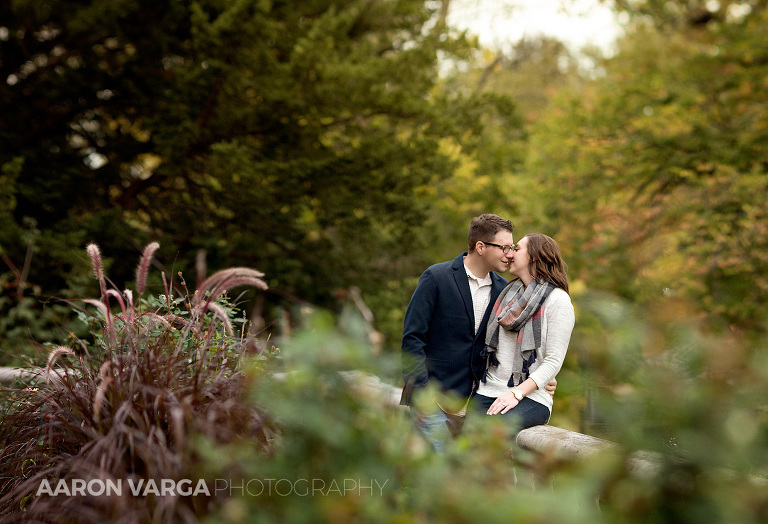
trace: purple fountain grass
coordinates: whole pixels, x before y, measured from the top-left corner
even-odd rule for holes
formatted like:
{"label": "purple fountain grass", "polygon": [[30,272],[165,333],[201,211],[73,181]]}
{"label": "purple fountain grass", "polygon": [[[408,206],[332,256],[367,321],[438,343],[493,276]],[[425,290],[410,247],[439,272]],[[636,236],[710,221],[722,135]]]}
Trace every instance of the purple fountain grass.
{"label": "purple fountain grass", "polygon": [[195,300],[199,302],[209,293],[209,297],[216,298],[229,289],[239,285],[251,285],[260,289],[268,289],[267,284],[261,279],[265,275],[261,272],[250,268],[240,267],[235,267],[218,271],[203,281],[197,289],[198,294],[195,295]]}
{"label": "purple fountain grass", "polygon": [[128,322],[131,323],[135,320],[135,309],[134,305],[133,294],[130,289],[124,289],[123,293],[125,297],[127,306],[127,310],[129,315]]}
{"label": "purple fountain grass", "polygon": [[95,306],[101,313],[104,317],[105,321],[104,331],[110,341],[115,341],[115,332],[114,321],[108,306],[104,301],[95,299],[82,299],[82,302],[88,304]]}
{"label": "purple fountain grass", "polygon": [[92,305],[98,308],[99,310],[105,317],[106,319],[107,313],[107,306],[103,301],[95,299],[83,299],[82,302]]}
{"label": "purple fountain grass", "polygon": [[171,308],[171,296],[169,287],[168,282],[166,278],[165,272],[161,272],[161,276],[165,292],[166,306],[169,312]]}
{"label": "purple fountain grass", "polygon": [[234,332],[233,327],[228,314],[222,307],[214,302],[207,302],[206,305],[207,310],[209,310],[213,312],[215,316],[219,318],[225,328],[226,331],[229,336],[233,336]]}
{"label": "purple fountain grass", "polygon": [[264,275],[262,272],[249,268],[239,267],[234,267],[227,269],[218,271],[211,276],[204,280],[198,288],[193,298],[193,305],[197,306],[202,313],[206,308],[207,304],[214,301],[228,290],[238,286],[251,286],[263,290],[269,289],[267,285],[262,279]]}
{"label": "purple fountain grass", "polygon": [[125,303],[121,294],[117,291],[113,289],[109,289],[106,293],[107,297],[111,296],[115,298],[122,312],[123,319],[125,320],[127,312]]}
{"label": "purple fountain grass", "polygon": [[106,306],[104,310],[106,321],[106,331],[112,340],[114,340],[114,325],[111,316],[111,312],[109,308],[108,293],[103,265],[103,260],[100,249],[96,243],[91,243],[86,246],[86,250],[91,260],[92,268],[100,287],[101,299]]}
{"label": "purple fountain grass", "polygon": [[[186,435],[200,435],[217,442],[227,442],[239,436],[250,439],[259,446],[267,447],[271,431],[269,422],[247,402],[244,375],[233,366],[207,356],[207,366],[199,365],[190,373],[189,352],[176,358],[160,341],[137,351],[123,351],[116,347],[109,347],[106,362],[88,372],[60,358],[73,352],[68,348],[58,348],[51,353],[50,362],[66,364],[66,372],[56,381],[34,392],[24,392],[24,407],[6,415],[0,428],[0,444],[4,464],[0,469],[0,520],[15,515],[22,520],[69,518],[79,521],[113,521],[124,511],[133,516],[133,521],[152,521],[163,501],[138,498],[126,501],[109,498],[100,501],[34,496],[43,479],[71,479],[194,478],[195,473],[187,468],[194,463],[194,452]],[[161,511],[169,514],[159,522],[180,521],[193,501],[180,498]],[[23,504],[24,514],[15,513]]]}
{"label": "purple fountain grass", "polygon": [[[101,420],[101,409],[105,399],[106,390],[115,380],[110,376],[104,376],[103,373],[100,373],[102,379],[94,396],[93,407],[93,417],[97,425]],[[111,361],[108,361],[104,364],[111,364]]]}
{"label": "purple fountain grass", "polygon": [[101,293],[102,299],[106,296],[106,283],[103,266],[103,261],[100,249],[97,244],[93,243],[87,244],[86,250],[91,260],[92,268],[95,276],[99,284]]}
{"label": "purple fountain grass", "polygon": [[240,267],[235,267],[219,271],[203,281],[195,293],[192,302],[195,314],[201,317],[208,309],[217,317],[221,319],[228,333],[232,334],[233,330],[227,314],[215,301],[219,297],[232,288],[240,286],[250,286],[264,290],[268,288],[267,284],[260,278],[265,275],[261,272],[250,268]]}
{"label": "purple fountain grass", "polygon": [[143,295],[146,285],[150,264],[154,254],[160,246],[158,242],[152,242],[146,246],[136,270],[136,282],[137,296],[140,297]]}
{"label": "purple fountain grass", "polygon": [[124,290],[122,294],[113,289],[109,289],[106,296],[115,298],[121,310],[121,315],[117,318],[128,324],[133,323],[137,316],[134,304],[133,295],[132,291],[128,289]]}
{"label": "purple fountain grass", "polygon": [[55,371],[56,378],[61,379],[61,374],[58,369],[54,370],[54,365],[63,355],[75,356],[75,352],[71,348],[64,346],[57,346],[50,354],[47,363],[44,375],[45,381],[49,383],[53,381],[54,377],[54,371]]}
{"label": "purple fountain grass", "polygon": [[[146,327],[147,329],[151,329],[156,323],[160,323],[164,325],[164,327],[170,329],[172,326],[171,322],[166,318],[168,315],[163,316],[152,312],[147,312],[142,314],[143,319],[147,320]],[[190,325],[187,322],[185,325],[186,326]]]}
{"label": "purple fountain grass", "polygon": [[48,374],[52,370],[53,366],[59,358],[60,356],[65,355],[75,356],[75,352],[71,348],[64,346],[57,346],[50,354],[47,362],[46,371]]}
{"label": "purple fountain grass", "polygon": [[[107,288],[99,248],[92,243],[88,249],[101,290],[101,299],[83,299],[99,311],[105,335],[96,352],[81,344],[82,352],[61,345],[51,351],[45,370],[38,370],[38,375],[57,378],[43,383],[36,389],[14,392],[0,418],[0,521],[60,521],[167,522],[196,521],[215,502],[181,497],[77,497],[35,496],[42,480],[105,479],[168,479],[195,478],[196,451],[193,444],[203,438],[220,444],[243,438],[254,444],[256,450],[269,450],[274,434],[274,424],[248,401],[247,381],[239,362],[254,341],[244,335],[237,339],[227,310],[214,301],[209,292],[220,294],[235,285],[249,284],[265,290],[261,272],[239,268],[222,271],[206,280],[208,297],[191,308],[202,312],[211,311],[212,318],[192,312],[188,319],[172,313],[169,287],[163,274],[168,312],[137,312],[133,294]],[[144,289],[149,261],[157,246],[153,243],[146,248],[137,272],[137,285]],[[108,298],[114,298],[122,312],[112,316]]]}

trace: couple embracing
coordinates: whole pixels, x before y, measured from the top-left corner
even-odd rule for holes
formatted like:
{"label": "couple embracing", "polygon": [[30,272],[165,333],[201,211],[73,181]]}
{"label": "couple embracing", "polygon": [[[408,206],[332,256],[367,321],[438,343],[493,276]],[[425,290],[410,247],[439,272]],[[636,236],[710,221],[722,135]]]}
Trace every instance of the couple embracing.
{"label": "couple embracing", "polygon": [[[551,414],[556,377],[564,360],[575,319],[569,294],[566,268],[557,243],[546,235],[535,233],[526,235],[515,245],[512,223],[496,215],[484,214],[473,219],[469,227],[468,250],[451,261],[433,265],[422,274],[406,311],[402,343],[404,388],[401,403],[409,405],[414,425],[438,451],[459,431],[466,416],[500,416],[509,423],[511,436],[524,428],[547,423]],[[439,393],[436,405],[416,409],[411,400],[428,384],[437,386]],[[500,275],[508,270],[513,280],[508,281]]]}

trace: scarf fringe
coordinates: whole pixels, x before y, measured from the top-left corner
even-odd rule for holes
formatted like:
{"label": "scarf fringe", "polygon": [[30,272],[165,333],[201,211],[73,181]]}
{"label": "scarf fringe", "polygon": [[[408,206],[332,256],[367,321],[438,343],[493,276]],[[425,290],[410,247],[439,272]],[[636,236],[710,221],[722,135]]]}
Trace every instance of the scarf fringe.
{"label": "scarf fringe", "polygon": [[481,380],[482,383],[487,383],[488,371],[490,367],[497,367],[500,363],[496,355],[496,351],[489,351],[487,344],[480,352],[480,357],[486,359],[487,364]]}
{"label": "scarf fringe", "polygon": [[[532,351],[529,358],[523,360],[522,371],[520,374],[520,378],[519,382],[515,385],[514,377],[514,373],[510,378],[507,384],[508,387],[513,387],[521,385],[529,376],[529,372],[530,368],[536,361],[536,351]],[[495,359],[495,354],[491,356]],[[486,372],[487,375],[487,369]]]}

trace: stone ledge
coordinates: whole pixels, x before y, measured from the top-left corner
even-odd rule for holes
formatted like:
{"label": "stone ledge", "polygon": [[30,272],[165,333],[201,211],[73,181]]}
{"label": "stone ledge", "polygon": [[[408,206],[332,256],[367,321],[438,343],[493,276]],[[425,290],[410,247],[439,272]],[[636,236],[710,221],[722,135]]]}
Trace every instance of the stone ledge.
{"label": "stone ledge", "polygon": [[34,372],[20,368],[4,367],[0,367],[0,386],[9,387],[14,385],[17,379],[29,380],[33,379],[37,376]]}
{"label": "stone ledge", "polygon": [[[617,444],[607,440],[549,425],[541,425],[525,429],[519,432],[516,439],[516,444],[519,448],[542,454],[550,454],[562,460],[582,460],[601,453],[619,455],[623,449]],[[636,451],[629,454],[627,462],[627,466],[632,472],[642,476],[651,476],[659,472],[661,462],[658,454],[648,451]]]}
{"label": "stone ledge", "polygon": [[521,448],[536,452],[551,453],[562,456],[562,458],[583,458],[604,451],[610,451],[618,448],[615,443],[599,438],[548,425],[540,425],[523,430],[518,433],[515,443]]}

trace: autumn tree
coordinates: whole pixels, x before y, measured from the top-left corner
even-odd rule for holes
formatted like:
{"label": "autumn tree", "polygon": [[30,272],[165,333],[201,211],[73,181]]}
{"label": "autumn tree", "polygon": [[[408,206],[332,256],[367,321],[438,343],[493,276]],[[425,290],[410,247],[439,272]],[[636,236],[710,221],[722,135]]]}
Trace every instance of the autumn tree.
{"label": "autumn tree", "polygon": [[[664,10],[652,2],[627,3],[638,17],[615,58],[604,62],[605,75],[578,93],[562,93],[534,133],[529,161],[529,189],[541,198],[532,200],[531,215],[557,236],[573,256],[572,271],[594,288],[615,291],[634,300],[651,303],[665,296],[692,300],[705,312],[734,326],[759,329],[765,328],[768,232],[765,209],[768,106],[765,87],[768,64],[765,26],[767,14],[761,2],[719,2],[726,9],[713,11],[711,21],[691,21],[691,12],[682,9],[697,2],[663,2]],[[658,18],[676,5],[681,10],[673,29],[668,18]]]}

